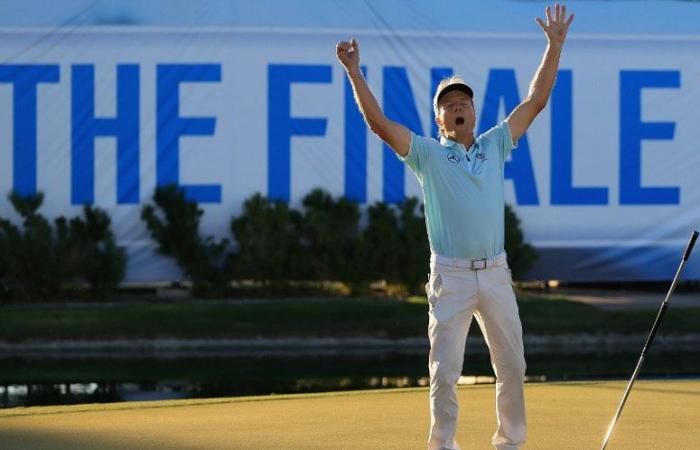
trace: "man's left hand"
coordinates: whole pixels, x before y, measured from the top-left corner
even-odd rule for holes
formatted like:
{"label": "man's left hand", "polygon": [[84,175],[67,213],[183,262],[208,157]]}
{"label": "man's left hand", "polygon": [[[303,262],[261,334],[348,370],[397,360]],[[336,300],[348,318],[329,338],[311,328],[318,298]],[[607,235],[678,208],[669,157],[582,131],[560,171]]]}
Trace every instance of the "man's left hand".
{"label": "man's left hand", "polygon": [[574,16],[572,13],[567,20],[566,13],[566,6],[556,3],[554,9],[554,16],[552,16],[552,9],[548,6],[545,11],[546,13],[546,22],[539,18],[535,20],[545,33],[550,44],[562,47],[565,41],[569,26],[573,22]]}

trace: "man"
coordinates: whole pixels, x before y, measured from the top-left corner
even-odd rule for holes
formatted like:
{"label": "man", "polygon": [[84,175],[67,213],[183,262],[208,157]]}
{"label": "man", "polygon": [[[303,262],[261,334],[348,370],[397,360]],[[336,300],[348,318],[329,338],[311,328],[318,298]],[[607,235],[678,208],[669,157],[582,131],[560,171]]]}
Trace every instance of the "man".
{"label": "man", "polygon": [[417,176],[423,191],[427,230],[431,248],[430,277],[426,287],[429,304],[429,335],[431,347],[429,358],[431,423],[428,450],[459,449],[455,438],[458,410],[456,385],[462,368],[466,338],[473,315],[477,319],[489,348],[493,368],[496,375],[497,427],[492,443],[499,450],[519,449],[526,440],[526,423],[523,386],[525,366],[521,324],[504,249],[504,164],[512,149],[548,101],[556,76],[561,52],[573,14],[567,18],[565,6],[556,5],[553,9],[546,7],[546,21],[535,19],[549,40],[543,59],[532,81],[527,98],[511,112],[507,119],[478,137],[473,135],[476,119],[472,90],[460,77],[450,77],[439,84],[434,99],[435,120],[439,128],[440,141],[418,136],[385,116],[367,85],[359,67],[359,47],[355,40],[337,43],[336,52],[352,85],[356,101],[370,129],[392,148]]}

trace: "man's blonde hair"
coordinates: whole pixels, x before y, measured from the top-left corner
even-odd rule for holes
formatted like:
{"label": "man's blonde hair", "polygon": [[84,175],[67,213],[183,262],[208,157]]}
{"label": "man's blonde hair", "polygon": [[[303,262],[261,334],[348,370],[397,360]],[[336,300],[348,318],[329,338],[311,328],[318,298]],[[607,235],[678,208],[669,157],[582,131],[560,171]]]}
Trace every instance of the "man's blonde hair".
{"label": "man's blonde hair", "polygon": [[462,77],[458,75],[452,75],[441,80],[436,89],[435,94],[433,100],[433,106],[435,115],[437,116],[438,110],[438,95],[442,90],[443,88],[452,84],[463,84],[467,85],[466,81]]}

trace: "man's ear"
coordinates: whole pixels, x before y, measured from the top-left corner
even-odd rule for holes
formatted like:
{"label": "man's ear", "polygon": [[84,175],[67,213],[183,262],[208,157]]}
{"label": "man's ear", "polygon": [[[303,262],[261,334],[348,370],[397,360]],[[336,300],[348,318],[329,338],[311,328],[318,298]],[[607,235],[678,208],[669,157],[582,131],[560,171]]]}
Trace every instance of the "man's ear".
{"label": "man's ear", "polygon": [[437,124],[438,128],[441,128],[443,124],[442,121],[441,117],[438,115],[436,115],[435,118],[435,123]]}

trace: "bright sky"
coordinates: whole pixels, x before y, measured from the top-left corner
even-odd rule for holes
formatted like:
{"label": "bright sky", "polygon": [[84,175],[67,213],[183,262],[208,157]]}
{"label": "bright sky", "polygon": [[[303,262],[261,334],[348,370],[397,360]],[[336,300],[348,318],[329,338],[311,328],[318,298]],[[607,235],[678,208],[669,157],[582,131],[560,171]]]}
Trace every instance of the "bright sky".
{"label": "bright sky", "polygon": [[[532,0],[223,0],[0,0],[0,27],[65,27],[107,25],[178,26],[225,26],[364,29],[477,31],[482,32],[521,32],[538,31],[533,17],[543,14],[543,9],[549,2]],[[574,0],[566,3],[578,15],[572,33],[672,34],[700,34],[700,2],[689,0]]]}

